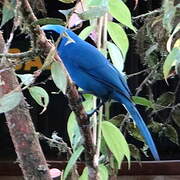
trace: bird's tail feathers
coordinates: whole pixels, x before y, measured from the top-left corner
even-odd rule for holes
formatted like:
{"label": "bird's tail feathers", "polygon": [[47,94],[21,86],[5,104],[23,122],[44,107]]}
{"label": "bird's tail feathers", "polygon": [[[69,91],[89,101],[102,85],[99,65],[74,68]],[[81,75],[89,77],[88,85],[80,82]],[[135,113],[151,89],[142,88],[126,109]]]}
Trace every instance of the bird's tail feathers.
{"label": "bird's tail feathers", "polygon": [[146,142],[149,147],[152,154],[155,160],[160,160],[157,150],[151,135],[149,131],[140,114],[133,103],[128,99],[124,96],[125,97],[121,97],[117,96],[113,99],[115,99],[124,105],[127,111],[128,111],[132,118],[135,122],[138,128],[139,129],[141,134],[144,138]]}

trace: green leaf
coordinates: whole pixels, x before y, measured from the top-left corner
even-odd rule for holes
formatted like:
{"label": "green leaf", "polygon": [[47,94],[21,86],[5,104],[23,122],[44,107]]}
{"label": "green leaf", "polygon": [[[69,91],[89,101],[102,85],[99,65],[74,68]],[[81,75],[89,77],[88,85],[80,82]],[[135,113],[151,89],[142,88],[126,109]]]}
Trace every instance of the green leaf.
{"label": "green leaf", "polygon": [[149,108],[154,108],[154,103],[151,101],[143,97],[137,96],[132,96],[132,99],[135,104],[137,104],[145,106]]}
{"label": "green leaf", "polygon": [[161,123],[154,121],[150,121],[152,122],[148,125],[148,129],[149,128],[153,131],[151,132],[157,133],[161,132],[163,128],[164,125]]}
{"label": "green leaf", "polygon": [[72,141],[74,134],[74,133],[76,126],[78,126],[74,112],[71,112],[71,113],[68,119],[67,125],[67,129],[68,135],[71,143],[72,145]]}
{"label": "green leaf", "polygon": [[97,6],[95,7],[99,6],[103,6],[107,7],[108,5],[108,1],[106,0],[85,0],[85,2],[86,8],[93,7],[94,7]]}
{"label": "green leaf", "polygon": [[32,26],[41,25],[39,26],[50,24],[58,24],[59,26],[59,24],[64,26],[65,24],[65,23],[62,19],[56,18],[52,18],[46,17],[48,18],[44,18],[38,19],[38,20],[33,22],[32,25]]}
{"label": "green leaf", "polygon": [[101,163],[98,167],[99,174],[100,176],[100,180],[108,180],[108,169],[106,168],[107,167],[102,164]]}
{"label": "green leaf", "polygon": [[[101,163],[98,167],[99,175],[100,180],[108,180],[108,171],[106,167],[102,164]],[[88,169],[89,168],[85,167],[82,174],[79,179],[80,180],[88,180]]]}
{"label": "green leaf", "polygon": [[98,18],[102,16],[107,12],[107,8],[102,6],[103,7],[91,7],[86,11],[85,11],[82,13],[77,15],[82,19],[85,20],[92,20]]}
{"label": "green leaf", "polygon": [[120,49],[123,55],[124,60],[125,59],[127,51],[128,51],[129,46],[129,42],[126,34],[124,30],[119,24],[112,22],[108,22],[107,28],[108,30],[108,32],[110,36],[114,42]]}
{"label": "green leaf", "polygon": [[86,111],[86,112],[94,110],[93,109],[93,95],[89,94],[84,94],[83,96],[85,99],[85,101],[83,101],[83,105]]}
{"label": "green leaf", "polygon": [[[169,53],[171,50],[172,41],[175,34],[180,31],[180,23],[178,23],[170,36],[168,40],[166,46]],[[178,41],[178,40],[177,39],[177,41]]]}
{"label": "green leaf", "polygon": [[113,64],[120,73],[122,73],[122,72],[124,68],[124,62],[125,60],[122,55],[119,48],[113,43],[108,41],[107,43],[107,47],[111,58]]}
{"label": "green leaf", "polygon": [[66,4],[70,3],[74,3],[76,1],[74,0],[57,0],[64,3],[68,3]]}
{"label": "green leaf", "polygon": [[124,120],[126,116],[124,114],[120,114],[116,116],[115,116],[111,119],[108,121],[110,122],[116,126],[117,127],[121,127]]}
{"label": "green leaf", "polygon": [[7,1],[4,1],[3,9],[2,12],[2,16],[1,27],[4,25],[11,19],[15,16],[14,12],[16,4],[16,1],[14,0],[10,1],[10,2],[6,0]]}
{"label": "green leaf", "polygon": [[84,148],[83,146],[80,146],[76,151],[75,150],[69,160],[64,172],[64,179],[68,178],[67,177],[67,176],[71,170],[73,166],[74,165],[81,154],[83,152]]}
{"label": "green leaf", "polygon": [[119,168],[122,161],[125,155],[128,161],[130,167],[130,151],[127,143],[123,135],[118,128],[111,123],[107,121],[103,121],[102,124],[102,133],[105,141],[108,147],[113,154],[118,163],[118,168]]}
{"label": "green leaf", "polygon": [[67,79],[66,74],[65,74],[63,69],[62,68],[62,67],[59,62],[55,61],[54,61],[51,66],[51,72],[52,78],[56,86],[65,94],[66,94],[67,84]]}
{"label": "green leaf", "polygon": [[149,157],[148,152],[149,146],[145,144],[144,145],[141,149],[140,147],[141,152],[143,152],[146,157]]}
{"label": "green leaf", "polygon": [[174,103],[175,99],[175,94],[172,92],[166,92],[164,93],[158,97],[158,98],[156,102],[157,105],[156,106],[158,109],[158,105],[164,106],[168,106],[170,104]]}
{"label": "green leaf", "polygon": [[38,104],[43,107],[43,111],[40,113],[43,113],[47,108],[47,106],[49,102],[49,96],[46,91],[42,88],[37,86],[33,86],[33,87],[28,88],[31,95]]}
{"label": "green leaf", "polygon": [[0,113],[5,113],[11,110],[17,106],[18,106],[23,97],[21,92],[17,91],[11,91],[0,98]]}
{"label": "green leaf", "polygon": [[166,124],[166,127],[163,129],[164,131],[165,136],[169,138],[169,140],[178,145],[179,145],[178,134],[176,130],[172,125]]}
{"label": "green leaf", "polygon": [[23,84],[27,86],[31,85],[34,81],[35,79],[33,74],[16,74],[21,80]]}
{"label": "green leaf", "polygon": [[131,155],[136,161],[140,161],[141,159],[140,151],[139,150],[135,145],[131,144],[129,144],[129,148],[130,148]]}
{"label": "green leaf", "polygon": [[175,122],[178,127],[180,127],[180,106],[179,103],[177,107],[176,105],[176,107],[172,109],[171,113],[173,121]]}
{"label": "green leaf", "polygon": [[180,48],[173,48],[171,52],[170,52],[166,58],[164,63],[163,66],[163,70],[164,78],[167,79],[171,68],[173,64],[177,61],[180,61]]}
{"label": "green leaf", "polygon": [[135,32],[136,32],[136,28],[133,25],[131,19],[131,14],[128,7],[126,6],[122,0],[109,0],[109,11],[112,16],[117,20],[124,25],[128,27]]}
{"label": "green leaf", "polygon": [[80,180],[88,180],[88,168],[86,166],[83,170],[83,172],[79,179]]}
{"label": "green leaf", "polygon": [[69,117],[67,125],[67,129],[69,138],[71,143],[71,145],[73,149],[74,150],[82,144],[83,139],[81,134],[80,131],[79,127],[76,120],[75,114],[72,112]]}
{"label": "green leaf", "polygon": [[170,34],[173,28],[173,22],[175,15],[176,11],[176,7],[174,6],[174,2],[169,0],[164,0],[163,6],[164,10],[163,22],[163,26]]}
{"label": "green leaf", "polygon": [[129,134],[134,138],[140,141],[145,143],[145,141],[139,130],[136,125],[132,122],[129,122],[127,128]]}
{"label": "green leaf", "polygon": [[96,28],[93,26],[88,26],[82,30],[79,35],[80,38],[84,40],[89,36],[89,34]]}

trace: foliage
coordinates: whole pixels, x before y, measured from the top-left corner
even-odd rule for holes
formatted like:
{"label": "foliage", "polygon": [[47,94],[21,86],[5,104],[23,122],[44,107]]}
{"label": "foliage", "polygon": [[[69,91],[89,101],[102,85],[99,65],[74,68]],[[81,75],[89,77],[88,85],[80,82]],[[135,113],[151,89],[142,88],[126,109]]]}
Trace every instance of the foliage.
{"label": "foliage", "polygon": [[[159,15],[155,15],[148,17],[144,20],[144,24],[136,34],[137,52],[141,58],[142,63],[144,67],[148,67],[147,72],[151,75],[141,84],[147,87],[150,93],[144,97],[140,97],[138,91],[132,98],[135,104],[145,106],[148,116],[151,120],[148,127],[156,134],[166,137],[175,144],[179,145],[178,133],[172,122],[173,122],[180,128],[180,105],[176,101],[178,88],[171,92],[166,92],[160,95],[156,98],[153,97],[152,90],[149,85],[159,80],[165,79],[167,83],[170,76],[171,69],[175,67],[175,72],[178,76],[180,72],[180,41],[177,35],[180,31],[180,23],[175,22],[179,16],[178,11],[178,7],[170,1],[165,0],[163,6],[163,13]],[[134,34],[137,31],[132,22],[132,18],[129,9],[123,1],[119,0],[84,0],[84,11],[77,13],[81,23],[87,20],[90,25],[83,29],[79,35],[80,38],[85,39],[89,36],[96,35],[99,27],[103,25],[98,24],[98,20],[103,18],[104,28],[103,32],[110,37],[108,41],[100,37],[103,42],[99,47],[104,53],[109,55],[110,60],[119,72],[123,73],[125,61],[129,47],[129,42],[126,30],[128,27]],[[97,164],[99,165],[98,170],[100,175],[100,179],[108,179],[109,173],[109,168],[119,169],[125,156],[128,161],[130,168],[130,156],[137,160],[141,160],[140,152],[147,154],[147,147],[137,128],[127,115],[121,114],[112,118],[106,113],[105,119],[101,110],[99,114],[95,119],[91,119],[91,126],[96,128],[92,130],[98,135],[95,138],[97,152],[101,151],[96,158]],[[72,112],[68,120],[67,129],[73,152],[69,160],[62,178],[66,179],[72,168],[84,150],[83,143],[84,140],[74,114]],[[46,110],[49,102],[49,96],[44,89],[34,84],[35,78],[34,74],[17,74],[21,81],[22,90],[28,89],[31,95],[38,104],[43,107],[42,113]],[[66,95],[67,90],[67,77],[65,72],[60,63],[53,60],[56,50],[52,50],[49,54],[45,62],[45,66],[51,65],[51,73],[52,79],[57,87]],[[8,112],[19,104],[22,98],[18,90],[7,94],[0,98],[0,113]],[[7,23],[12,17],[17,18],[18,14],[13,7],[16,1],[9,2],[5,1],[2,12],[3,15],[1,23],[1,27]],[[50,18],[44,18],[34,22],[33,26],[45,24],[49,23],[54,24],[67,24],[70,22],[64,22],[60,19]],[[93,95],[84,95],[86,100],[83,104],[86,111],[90,112],[93,108]],[[165,111],[169,109],[168,120],[164,121],[155,119],[154,115],[161,111]],[[127,134],[143,144],[143,148],[139,148],[134,144],[128,144],[125,138]],[[75,9],[73,8],[65,12],[67,21],[73,16]],[[79,179],[83,180],[88,178],[87,166]],[[58,0],[64,3],[74,3],[74,0]],[[109,111],[111,104],[108,104]],[[114,17],[117,21],[112,21]],[[112,18],[107,18],[109,16]]]}
{"label": "foliage", "polygon": [[9,111],[14,108],[18,105],[19,105],[20,102],[22,98],[22,94],[18,91],[13,91],[15,92],[10,92],[6,94],[2,97],[0,99],[0,113],[4,113]]}

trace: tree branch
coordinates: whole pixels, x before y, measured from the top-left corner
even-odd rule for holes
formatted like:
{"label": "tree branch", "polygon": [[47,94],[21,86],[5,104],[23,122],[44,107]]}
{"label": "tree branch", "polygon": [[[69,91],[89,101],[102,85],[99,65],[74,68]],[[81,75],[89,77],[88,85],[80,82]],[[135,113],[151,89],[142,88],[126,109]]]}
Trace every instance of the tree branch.
{"label": "tree branch", "polygon": [[[25,179],[28,180],[34,180],[32,179],[41,180],[51,180],[48,167],[37,137],[31,118],[29,113],[28,106],[22,94],[22,99],[20,105],[16,107],[12,110],[6,113],[5,114],[6,119],[10,134],[17,154],[18,160],[19,163]],[[0,97],[1,97],[19,87],[19,84],[13,69],[8,69],[8,70],[1,72],[0,73],[1,81],[4,83],[1,83],[0,88]],[[5,43],[1,32],[0,35],[0,51],[3,52],[4,50]],[[1,68],[5,70],[8,66],[9,68],[8,60],[4,59],[1,64]]]}
{"label": "tree branch", "polygon": [[[81,102],[81,98],[76,88],[64,66],[58,54],[55,54],[55,60],[60,62],[61,65],[63,69],[67,76],[67,83],[68,81],[67,90],[67,95],[69,102],[69,104],[71,108],[74,112],[83,137],[84,137],[85,156],[85,160],[89,171],[89,179],[92,180],[96,179],[95,178],[96,170],[93,164],[93,159],[95,152],[95,150],[92,139],[92,135],[89,118],[88,117]],[[29,26],[30,29],[36,40],[37,46],[38,47],[44,51],[42,52],[46,57],[50,51],[53,46],[54,49],[54,45],[47,40],[44,33],[40,28],[39,26],[34,26],[36,27]],[[33,13],[33,12],[27,0],[21,0],[22,4],[22,6],[21,11],[27,24],[31,25],[33,22],[37,20]]]}

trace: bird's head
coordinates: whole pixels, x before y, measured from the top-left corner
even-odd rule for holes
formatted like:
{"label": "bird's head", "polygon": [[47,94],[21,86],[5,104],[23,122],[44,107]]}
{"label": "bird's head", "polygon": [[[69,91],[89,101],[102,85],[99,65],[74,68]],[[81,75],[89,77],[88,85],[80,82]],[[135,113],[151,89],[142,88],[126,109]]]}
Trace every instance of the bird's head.
{"label": "bird's head", "polygon": [[68,29],[63,26],[59,25],[48,24],[50,25],[45,25],[40,28],[45,32],[45,33],[48,39],[53,39],[54,41],[55,43],[59,37],[59,35],[66,31]]}

